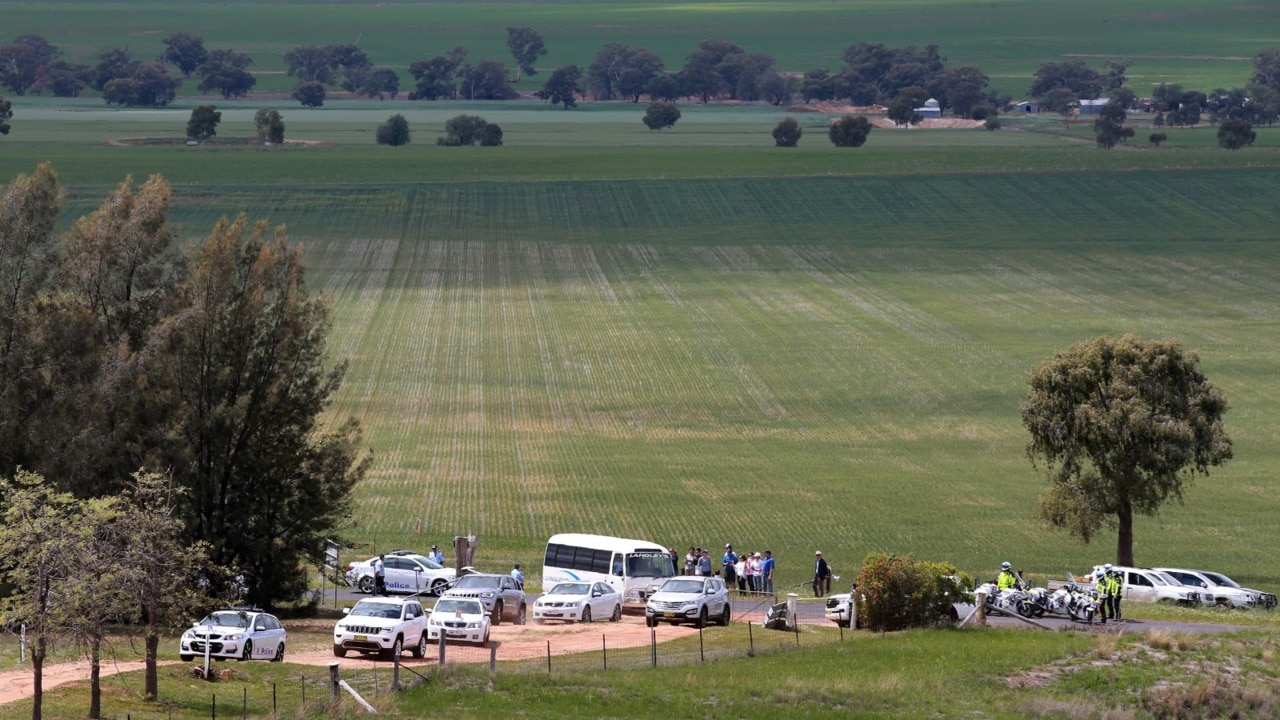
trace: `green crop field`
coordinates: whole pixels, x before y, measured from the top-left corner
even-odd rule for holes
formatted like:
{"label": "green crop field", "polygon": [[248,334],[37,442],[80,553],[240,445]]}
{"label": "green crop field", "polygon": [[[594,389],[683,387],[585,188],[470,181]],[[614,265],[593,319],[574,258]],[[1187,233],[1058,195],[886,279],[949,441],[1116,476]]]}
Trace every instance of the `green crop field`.
{"label": "green crop field", "polygon": [[[220,215],[242,212],[288,225],[290,237],[306,245],[312,287],[330,293],[336,311],[331,354],[352,364],[332,414],[361,417],[374,458],[373,472],[357,493],[351,537],[367,549],[431,544],[468,532],[481,536],[481,564],[536,563],[547,535],[566,530],[637,536],[676,546],[772,547],[785,583],[800,583],[817,548],[848,574],[868,551],[912,552],[983,574],[1004,558],[1039,574],[1079,571],[1115,552],[1110,533],[1088,548],[1044,528],[1033,516],[1043,481],[1024,456],[1018,407],[1031,366],[1076,341],[1102,333],[1181,337],[1229,398],[1236,458],[1137,531],[1139,562],[1214,566],[1249,582],[1276,587],[1278,398],[1280,129],[1260,128],[1256,145],[1235,153],[1216,148],[1213,129],[1170,129],[1161,149],[1147,147],[1144,120],[1130,146],[1098,151],[1086,130],[1046,119],[1007,118],[1004,130],[877,130],[860,150],[836,150],[825,139],[826,115],[798,115],[806,134],[796,150],[773,148],[769,130],[787,113],[772,107],[686,107],[676,127],[656,134],[641,125],[642,105],[588,103],[569,113],[538,103],[329,102],[320,110],[282,107],[288,138],[317,144],[281,148],[119,144],[146,138],[180,139],[195,98],[161,110],[111,110],[98,99],[14,99],[13,133],[0,139],[0,183],[50,158],[69,189],[67,219],[90,210],[114,182],[160,172],[174,183],[174,219],[185,239],[205,234]],[[788,68],[830,63],[850,41],[938,42],[950,59],[1025,79],[1040,61],[1073,53],[1135,58],[1134,68],[1193,86],[1242,85],[1251,55],[1280,34],[1275,2],[1245,5],[1140,2],[1115,4],[1002,2],[397,5],[316,4],[12,3],[0,1],[3,33],[36,32],[84,59],[114,44],[142,45],[183,29],[261,56],[259,69],[278,69],[278,55],[296,44],[361,41],[375,59],[399,65],[461,43],[500,57],[505,24],[546,25],[548,64],[586,62],[604,41],[650,44],[675,64],[699,39],[715,34],[776,55]],[[461,112],[481,114],[507,131],[503,148],[438,148],[444,120]],[[255,110],[277,99],[224,102],[219,137],[249,137]],[[409,118],[415,141],[403,149],[374,146],[374,127],[397,111]]]}
{"label": "green crop field", "polygon": [[[1203,90],[1244,85],[1251,69],[1248,58],[1280,37],[1280,13],[1274,0],[1246,3],[1186,0],[1134,0],[1120,5],[1102,0],[1047,3],[1040,0],[808,0],[786,3],[736,0],[683,3],[644,0],[564,2],[502,1],[491,3],[378,3],[356,2],[163,2],[156,0],[101,2],[0,2],[3,37],[27,33],[40,34],[81,62],[96,62],[97,55],[118,46],[129,46],[139,58],[158,55],[161,38],[178,31],[202,36],[209,47],[231,47],[254,57],[260,89],[286,90],[293,85],[283,74],[283,54],[299,44],[358,43],[376,62],[405,71],[410,63],[462,46],[471,50],[471,58],[511,60],[505,45],[507,26],[533,26],[545,35],[548,53],[538,64],[546,69],[574,63],[585,67],[604,43],[622,43],[658,52],[669,68],[678,68],[701,39],[726,38],[751,51],[772,54],[782,69],[796,72],[818,67],[839,68],[842,50],[857,41],[881,42],[893,46],[937,44],[952,64],[975,64],[989,74],[1000,91],[1015,95],[1025,93],[1031,75],[1041,62],[1079,56],[1097,67],[1106,60],[1131,59],[1130,82],[1140,94],[1159,81],[1176,82]],[[545,74],[523,84],[528,90],[539,87]]]}

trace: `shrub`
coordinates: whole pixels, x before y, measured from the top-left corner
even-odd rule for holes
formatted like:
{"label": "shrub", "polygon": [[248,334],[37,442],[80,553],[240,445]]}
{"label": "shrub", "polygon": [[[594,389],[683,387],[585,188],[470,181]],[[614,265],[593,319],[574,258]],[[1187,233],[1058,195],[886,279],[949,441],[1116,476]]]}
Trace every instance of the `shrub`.
{"label": "shrub", "polygon": [[802,135],[802,130],[796,120],[789,118],[785,118],[776,125],[772,132],[777,147],[795,147]]}
{"label": "shrub", "polygon": [[1167,133],[1151,133],[1148,138],[1150,143],[1157,148],[1159,147],[1161,143],[1167,140]]}
{"label": "shrub", "polygon": [[971,111],[970,117],[975,120],[983,120],[998,115],[998,111],[992,103],[982,102],[974,106]]}
{"label": "shrub", "polygon": [[649,103],[643,121],[650,130],[659,130],[673,126],[682,115],[679,109],[673,102],[660,102]]}
{"label": "shrub", "polygon": [[999,130],[1002,125],[998,116],[993,115],[986,117],[983,127],[988,130],[991,131]]}
{"label": "shrub", "polygon": [[1253,143],[1256,138],[1256,133],[1249,122],[1242,119],[1235,118],[1223,121],[1218,129],[1217,136],[1221,147],[1235,151]]}
{"label": "shrub", "polygon": [[300,102],[304,107],[317,108],[323,106],[326,95],[325,85],[317,81],[309,81],[299,84],[291,96]]}
{"label": "shrub", "polygon": [[221,118],[221,113],[212,105],[202,105],[193,109],[186,128],[186,134],[188,138],[199,141],[206,140],[215,136],[217,127]]}
{"label": "shrub", "polygon": [[835,147],[859,147],[865,143],[872,127],[868,119],[862,116],[847,116],[832,122],[829,131],[829,138]]}
{"label": "shrub", "polygon": [[930,627],[939,623],[956,619],[955,603],[967,600],[967,586],[972,583],[966,578],[957,576],[956,568],[950,564],[918,561],[911,556],[893,556],[881,553],[874,553],[867,556],[857,579],[858,590],[866,599],[858,609],[864,626],[872,630],[891,631],[914,627]]}
{"label": "shrub", "polygon": [[269,108],[264,108],[257,111],[254,118],[255,127],[259,141],[276,145],[281,144],[284,139],[285,125],[279,112]]}
{"label": "shrub", "polygon": [[503,142],[503,130],[496,124],[487,124],[485,128],[481,131],[479,141],[481,146],[488,147],[495,147],[502,146]]}
{"label": "shrub", "polygon": [[400,113],[392,116],[384,123],[377,128],[376,137],[377,143],[381,145],[399,146],[410,143],[410,130],[406,119]]}
{"label": "shrub", "polygon": [[[490,126],[482,117],[463,114],[454,117],[445,122],[445,136],[437,138],[437,145],[446,146],[470,146],[483,141],[486,128]],[[501,145],[501,129],[497,129],[497,144]]]}

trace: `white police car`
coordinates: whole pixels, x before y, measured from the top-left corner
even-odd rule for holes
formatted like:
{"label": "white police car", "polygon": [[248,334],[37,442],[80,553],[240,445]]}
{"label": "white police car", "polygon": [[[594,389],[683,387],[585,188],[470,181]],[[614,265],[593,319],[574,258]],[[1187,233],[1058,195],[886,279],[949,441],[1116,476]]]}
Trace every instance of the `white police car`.
{"label": "white police car", "polygon": [[277,618],[256,608],[238,607],[229,609],[214,611],[182,634],[180,641],[180,659],[185,662],[205,656],[207,644],[210,657],[219,660],[231,658],[242,661],[261,659],[281,662],[284,658],[287,633]]}
{"label": "white police car", "polygon": [[[440,595],[456,577],[456,571],[451,568],[446,568],[425,556],[397,550],[384,556],[385,587],[388,593],[400,593]],[[372,594],[375,588],[373,561],[378,560],[376,556],[366,560],[350,564],[344,577],[348,585],[366,594]]]}

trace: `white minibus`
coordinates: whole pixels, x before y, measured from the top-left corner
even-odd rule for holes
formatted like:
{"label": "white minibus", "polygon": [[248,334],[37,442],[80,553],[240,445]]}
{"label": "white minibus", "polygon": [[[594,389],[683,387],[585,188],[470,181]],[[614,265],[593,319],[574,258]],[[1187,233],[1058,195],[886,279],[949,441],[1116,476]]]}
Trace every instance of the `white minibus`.
{"label": "white minibus", "polygon": [[624,608],[642,610],[649,594],[655,591],[666,579],[675,575],[675,568],[668,550],[657,544],[647,541],[588,534],[566,533],[552,536],[548,542],[544,559],[542,582],[544,592],[557,583],[566,581],[604,582],[616,589],[623,597]]}

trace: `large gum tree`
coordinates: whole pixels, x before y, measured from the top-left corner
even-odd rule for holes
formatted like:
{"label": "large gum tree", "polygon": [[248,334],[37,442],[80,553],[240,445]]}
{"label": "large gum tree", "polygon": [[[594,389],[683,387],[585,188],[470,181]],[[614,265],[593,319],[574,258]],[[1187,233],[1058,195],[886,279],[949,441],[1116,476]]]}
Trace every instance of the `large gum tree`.
{"label": "large gum tree", "polygon": [[1121,338],[1099,337],[1075,345],[1034,367],[1029,378],[1030,391],[1020,413],[1031,437],[1026,450],[1034,465],[1046,467],[1049,486],[1040,503],[1039,516],[1087,542],[1104,526],[1114,526],[1118,532],[1116,563],[1134,565],[1133,515],[1154,515],[1168,499],[1182,500],[1184,488],[1196,474],[1204,474],[1232,457],[1232,444],[1221,423],[1228,403],[1201,371],[1196,353],[1184,353],[1177,340],[1146,340],[1132,333]]}

